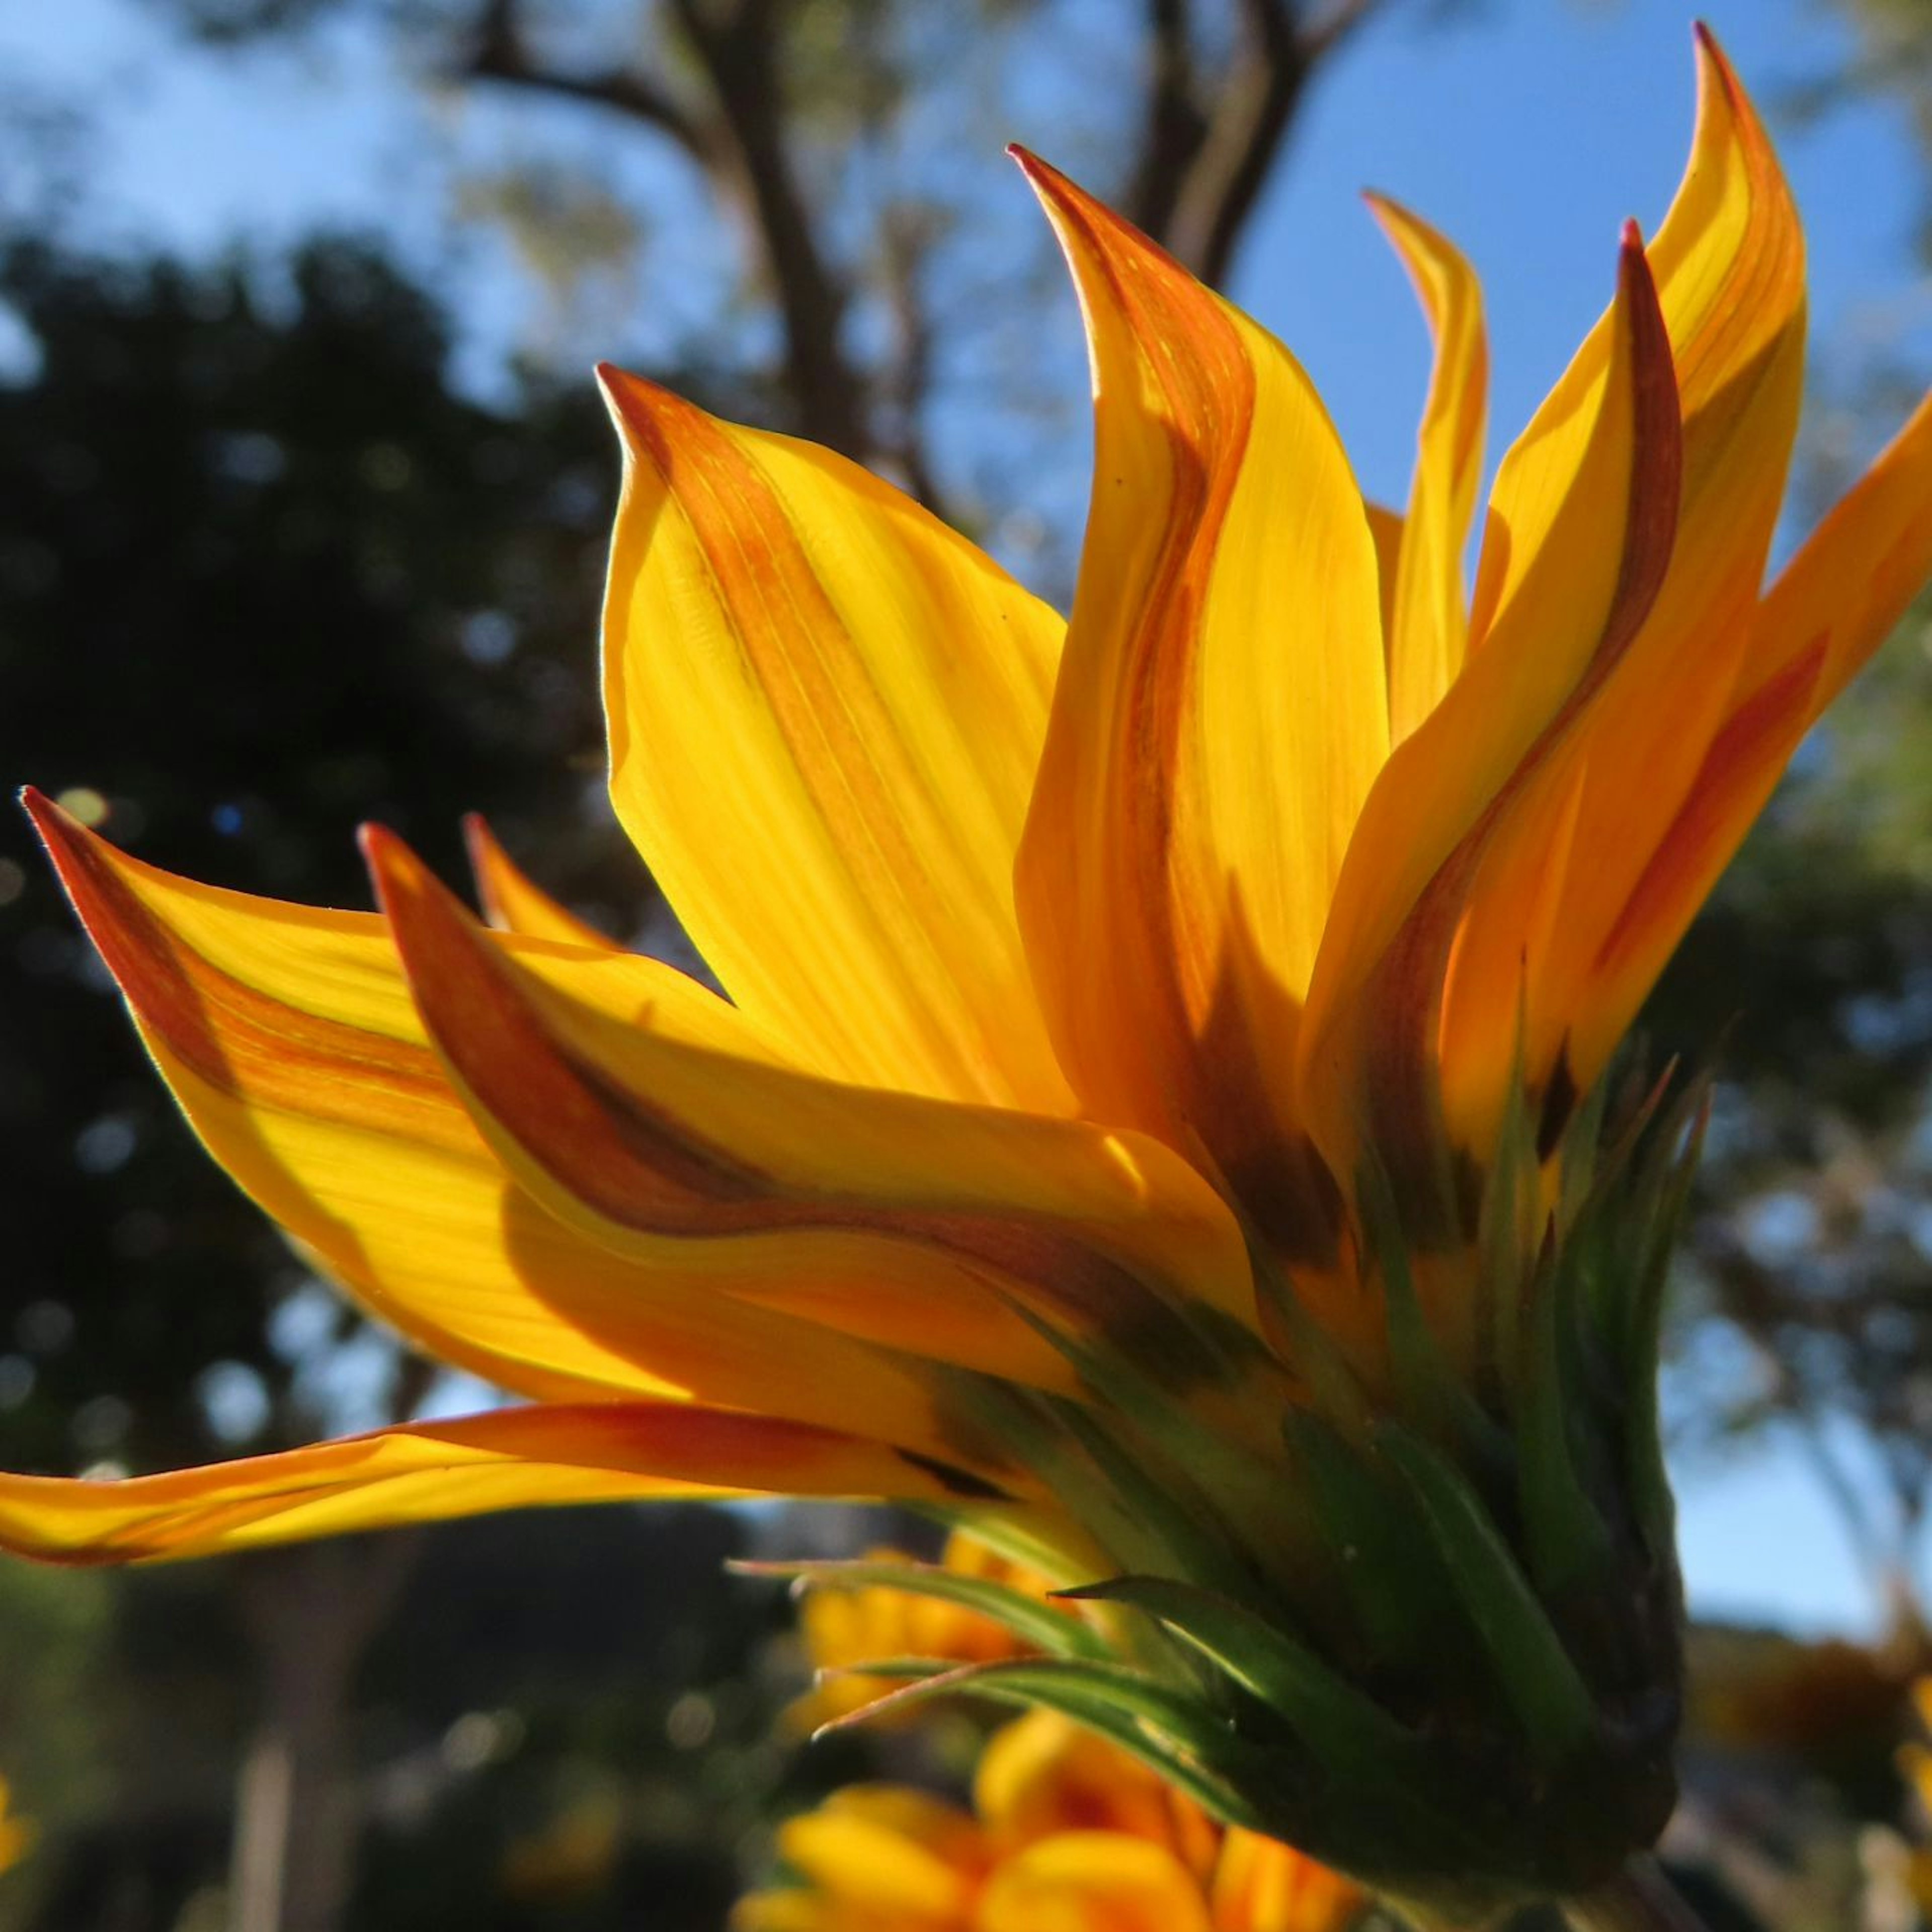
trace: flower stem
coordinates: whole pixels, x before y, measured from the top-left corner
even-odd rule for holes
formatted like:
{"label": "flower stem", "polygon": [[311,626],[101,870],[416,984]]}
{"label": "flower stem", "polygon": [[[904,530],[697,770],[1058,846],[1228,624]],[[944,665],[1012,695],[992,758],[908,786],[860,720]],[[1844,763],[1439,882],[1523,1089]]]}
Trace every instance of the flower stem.
{"label": "flower stem", "polygon": [[1614,1882],[1586,1898],[1567,1901],[1564,1910],[1574,1932],[1706,1932],[1706,1928],[1652,1858],[1634,1860]]}

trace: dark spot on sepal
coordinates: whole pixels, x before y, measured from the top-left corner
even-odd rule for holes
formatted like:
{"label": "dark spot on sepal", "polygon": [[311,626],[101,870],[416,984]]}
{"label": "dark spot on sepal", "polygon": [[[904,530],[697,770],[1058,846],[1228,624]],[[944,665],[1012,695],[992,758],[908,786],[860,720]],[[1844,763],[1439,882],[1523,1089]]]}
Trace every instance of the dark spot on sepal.
{"label": "dark spot on sepal", "polygon": [[933,1456],[902,1448],[894,1451],[902,1460],[934,1479],[952,1495],[977,1501],[1006,1502],[1015,1500],[1006,1491],[987,1480]]}
{"label": "dark spot on sepal", "polygon": [[1569,1062],[1567,1038],[1561,1047],[1544,1093],[1538,1115],[1535,1148],[1539,1161],[1547,1161],[1557,1148],[1581,1096]]}

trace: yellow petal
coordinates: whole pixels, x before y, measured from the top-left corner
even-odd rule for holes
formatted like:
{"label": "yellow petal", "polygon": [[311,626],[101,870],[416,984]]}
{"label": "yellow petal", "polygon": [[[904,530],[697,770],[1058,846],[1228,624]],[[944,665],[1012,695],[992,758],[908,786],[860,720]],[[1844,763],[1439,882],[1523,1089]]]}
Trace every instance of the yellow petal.
{"label": "yellow petal", "polygon": [[[1573,367],[1557,392],[1586,418],[1580,449],[1566,420],[1532,429],[1510,460],[1532,472],[1568,463],[1567,474],[1517,490],[1526,501],[1549,492],[1561,506],[1543,536],[1546,566],[1568,574],[1567,584],[1531,579],[1510,607],[1513,621],[1533,610],[1544,628],[1534,651],[1497,635],[1472,654],[1442,704],[1390,756],[1353,840],[1310,993],[1301,1066],[1311,1125],[1338,1171],[1353,1176],[1360,1134],[1372,1134],[1418,1240],[1436,1238],[1458,1218],[1441,1118],[1438,1024],[1444,976],[1473,880],[1497,828],[1556,742],[1630,646],[1661,585],[1675,530],[1679,426],[1667,341],[1642,248],[1632,229],[1622,253],[1612,358],[1605,381],[1593,388]],[[1514,964],[1507,984],[1513,1000],[1521,980]]]}
{"label": "yellow petal", "polygon": [[1726,717],[1683,803],[1591,961],[1588,990],[1575,1024],[1575,1052],[1582,1065],[1601,1064],[1629,1024],[1690,922],[1767,800],[1806,730],[1894,626],[1932,572],[1932,398],[1926,400],[1866,475],[1826,519],[1782,572],[1756,612],[1745,663]]}
{"label": "yellow petal", "polygon": [[[1681,379],[1681,495],[1654,454],[1636,465],[1642,485],[1629,492],[1630,464],[1616,460],[1623,321],[1600,325],[1508,460],[1497,482],[1465,674],[1426,728],[1397,753],[1366,812],[1312,1000],[1323,1014],[1310,1064],[1317,1081],[1343,1081],[1350,1053],[1329,1010],[1374,959],[1388,995],[1403,980],[1408,1016],[1394,1028],[1362,1022],[1362,1034],[1407,1038],[1405,1054],[1426,1063],[1439,1042],[1446,1132],[1480,1158],[1502,1103],[1518,1018],[1527,1009],[1528,1078],[1564,1096],[1595,1074],[1565,1048],[1595,954],[1688,792],[1726,712],[1780,495],[1796,418],[1803,339],[1802,249],[1795,216],[1762,131],[1714,45],[1702,36],[1699,124],[1690,166],[1653,254],[1669,357],[1646,357],[1657,394]],[[1414,1065],[1382,1111],[1411,1120],[1426,1114]],[[1444,928],[1453,928],[1456,974],[1430,1027]],[[1418,923],[1436,928],[1426,956],[1394,971],[1384,951],[1409,950]],[[1550,839],[1558,830],[1588,861],[1555,872]],[[1634,596],[1628,537],[1636,534],[1650,578]],[[1662,426],[1638,440],[1658,452],[1670,438]],[[1394,922],[1404,919],[1412,936],[1391,950]],[[1414,912],[1425,884],[1433,904],[1426,921]],[[1544,951],[1532,955],[1531,922],[1540,922]]]}
{"label": "yellow petal", "polygon": [[1041,163],[1024,163],[1060,236],[1087,316],[1095,398],[1096,464],[1085,548],[1052,724],[1022,848],[1017,885],[1029,951],[1063,1060],[1090,1109],[1188,1142],[1196,1130],[1232,1183],[1312,1249],[1328,1238],[1320,1184],[1306,1169],[1289,1090],[1292,1042],[1334,880],[1388,736],[1376,551],[1363,503],[1332,424],[1288,353],[1132,230]]}
{"label": "yellow petal", "polygon": [[614,942],[546,895],[511,860],[480,814],[470,814],[463,820],[466,841],[480,900],[491,924],[500,928],[595,950],[617,950]]}
{"label": "yellow petal", "polygon": [[514,1508],[660,1497],[785,1494],[939,1500],[949,1493],[943,1481],[887,1448],[828,1430],[682,1404],[608,1403],[506,1409],[453,1421],[405,1424],[297,1450],[118,1481],[0,1474],[0,1548],[43,1560],[72,1564],[122,1563],[199,1556],[268,1544]]}
{"label": "yellow petal", "polygon": [[[946,1301],[980,1277],[976,1314],[987,1328],[976,1364],[1030,1380],[1055,1377],[1052,1353],[986,1282],[1077,1324],[1144,1346],[1176,1327],[1172,1310],[1210,1294],[1230,1314],[1252,1311],[1244,1251],[1225,1208],[1198,1175],[1163,1148],[1088,1124],[837,1084],[733,1052],[718,1028],[736,1016],[716,1000],[708,1039],[682,1031],[673,1005],[650,1004],[618,1018],[585,990],[610,958],[528,946],[514,954],[472,920],[398,840],[372,832],[364,844],[425,1022],[485,1133],[532,1193],[619,1252],[653,1258],[670,1243],[765,1238],[778,1269],[808,1268],[814,1247],[842,1256],[853,1278],[866,1278],[869,1255],[896,1245],[936,1258],[922,1295],[903,1305],[904,1346],[925,1346]],[[631,975],[654,962],[624,959]]]}
{"label": "yellow petal", "polygon": [[572,1232],[518,1188],[477,1132],[427,1039],[384,923],[378,916],[322,911],[219,890],[166,874],[116,850],[36,794],[26,800],[86,926],[122,988],[148,1048],[204,1144],[244,1190],[370,1311],[435,1356],[525,1394],[562,1400],[644,1393],[693,1393],[713,1401],[842,1425],[856,1415],[932,1455],[946,1453],[928,1395],[909,1375],[845,1337],[729,1298],[715,1269],[640,1268]]}
{"label": "yellow petal", "polygon": [[1592,961],[1587,1000],[1580,1003],[1570,1049],[1582,1068],[1605,1064],[1687,927],[1763,806],[1814,716],[1814,704],[1828,655],[1822,636],[1735,710],[1711,746],[1691,790]]}
{"label": "yellow petal", "polygon": [[1390,740],[1400,743],[1432,710],[1460,670],[1465,655],[1468,620],[1463,564],[1483,464],[1489,359],[1480,286],[1469,262],[1438,231],[1394,202],[1373,194],[1368,200],[1414,280],[1435,341],[1435,362],[1420,432],[1418,457],[1396,564],[1386,639]]}
{"label": "yellow petal", "polygon": [[[1690,791],[1734,697],[1796,430],[1802,377],[1804,314],[1803,248],[1796,215],[1767,139],[1739,86],[1707,36],[1700,36],[1701,112],[1687,182],[1651,254],[1678,378],[1684,427],[1682,496],[1669,571],[1640,632],[1498,827],[1484,860],[1443,1016],[1445,1104],[1465,1145],[1480,1149],[1500,1112],[1508,1045],[1525,1012],[1525,1055],[1532,1086],[1588,1090],[1616,1041],[1591,1016],[1593,962]],[[1549,902],[1550,802],[1574,791],[1573,853]],[[1526,926],[1539,901],[1547,906],[1540,948]],[[1527,999],[1520,1010],[1512,980],[1527,962]]]}
{"label": "yellow petal", "polygon": [[826,451],[720,422],[636,377],[602,371],[626,458],[606,608],[605,673],[615,807],[684,926],[736,1004],[820,1070],[861,1083],[1062,1112],[1070,1099],[1045,1037],[1015,922],[1011,874],[1060,644],[1061,621],[972,547],[886,485]]}
{"label": "yellow petal", "polygon": [[1082,1830],[1043,1839],[998,1866],[988,1881],[973,1923],[976,1932],[1210,1932],[1205,1904],[1199,1882],[1165,1847],[1112,1832]]}
{"label": "yellow petal", "polygon": [[1765,597],[1753,628],[1749,654],[1734,704],[1739,709],[1822,639],[1826,653],[1810,705],[1815,718],[1895,628],[1932,573],[1932,397],[1927,398],[1867,472],[1833,509],[1783,570]]}

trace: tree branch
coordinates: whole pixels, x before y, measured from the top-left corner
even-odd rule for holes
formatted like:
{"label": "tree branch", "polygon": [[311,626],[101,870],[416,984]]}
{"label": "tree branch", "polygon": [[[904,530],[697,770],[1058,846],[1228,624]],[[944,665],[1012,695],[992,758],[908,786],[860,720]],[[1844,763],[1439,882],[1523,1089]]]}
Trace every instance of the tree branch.
{"label": "tree branch", "polygon": [[1147,94],[1137,160],[1124,190],[1122,212],[1147,233],[1159,237],[1168,230],[1180,188],[1208,132],[1208,122],[1197,97],[1198,78],[1192,43],[1190,0],[1147,0]]}
{"label": "tree branch", "polygon": [[826,262],[796,176],[785,136],[785,104],[778,69],[781,0],[671,0],[671,8],[712,87],[730,150],[721,175],[751,212],[775,286],[784,333],[787,373],[802,434],[862,460],[872,446],[860,379],[847,358],[841,338],[848,294]]}
{"label": "tree branch", "polygon": [[825,257],[788,151],[778,58],[782,26],[780,0],[670,0],[670,12],[688,44],[712,98],[705,106],[685,101],[647,75],[628,68],[577,74],[546,67],[531,51],[515,0],[484,0],[456,74],[602,106],[665,134],[699,165],[715,191],[742,218],[772,285],[783,327],[786,377],[800,434],[862,460],[872,448],[862,384],[840,340],[848,296]]}
{"label": "tree branch", "polygon": [[[1243,0],[1243,44],[1222,72],[1199,136],[1173,188],[1167,219],[1152,231],[1177,257],[1211,286],[1225,284],[1234,252],[1316,70],[1383,0],[1335,0],[1325,13],[1312,22],[1303,22],[1292,0]],[[1157,60],[1148,123],[1150,144],[1163,106],[1159,96],[1163,76]]]}
{"label": "tree branch", "polygon": [[532,58],[521,30],[515,0],[488,0],[470,37],[469,50],[454,69],[453,77],[465,80],[488,80],[604,107],[663,131],[706,168],[715,165],[718,146],[716,132],[670,94],[634,70],[617,69],[578,75],[541,66]]}

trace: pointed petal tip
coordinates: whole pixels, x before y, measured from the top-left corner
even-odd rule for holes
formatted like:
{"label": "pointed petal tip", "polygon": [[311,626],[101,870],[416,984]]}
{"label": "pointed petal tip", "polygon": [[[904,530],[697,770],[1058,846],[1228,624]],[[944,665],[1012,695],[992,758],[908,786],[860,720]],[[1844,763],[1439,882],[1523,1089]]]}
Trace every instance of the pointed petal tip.
{"label": "pointed petal tip", "polygon": [[30,784],[20,786],[16,794],[23,811],[44,839],[51,843],[56,830],[63,829],[62,822],[66,817],[56,802],[36,787]]}
{"label": "pointed petal tip", "polygon": [[399,835],[379,823],[368,820],[357,828],[356,840],[385,914],[392,913],[392,900],[397,893],[412,893],[418,890],[427,870],[410,846]]}
{"label": "pointed petal tip", "polygon": [[1620,231],[1620,248],[1624,254],[1641,255],[1644,249],[1644,242],[1640,224],[1634,217],[1624,220]]}

